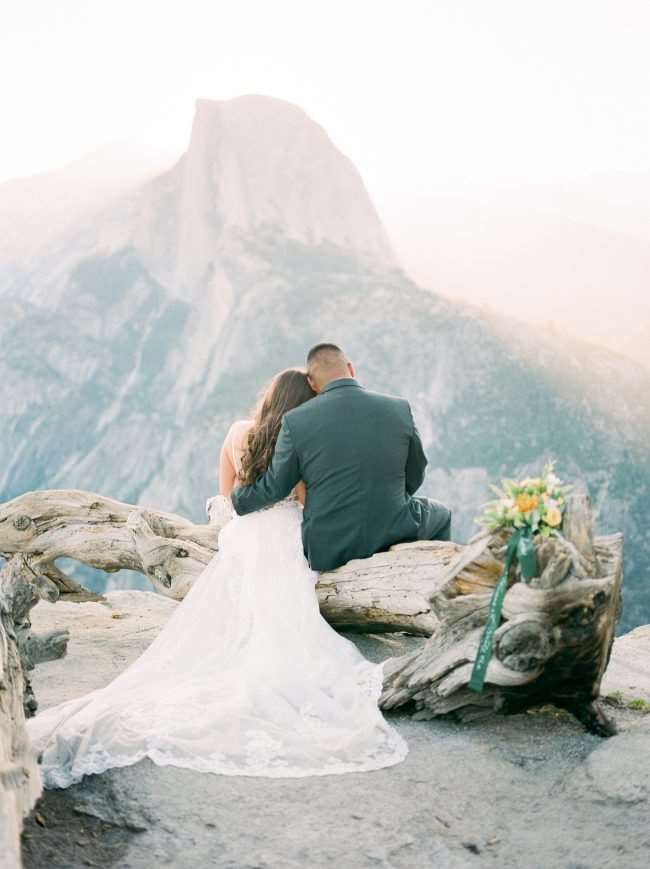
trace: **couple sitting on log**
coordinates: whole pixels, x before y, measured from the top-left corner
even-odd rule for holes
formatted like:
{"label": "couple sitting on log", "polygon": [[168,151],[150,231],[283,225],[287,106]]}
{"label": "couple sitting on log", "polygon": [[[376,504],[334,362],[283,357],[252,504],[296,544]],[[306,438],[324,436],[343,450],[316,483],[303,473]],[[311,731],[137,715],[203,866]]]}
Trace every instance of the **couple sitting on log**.
{"label": "couple sitting on log", "polygon": [[383,665],[369,663],[351,642],[337,634],[320,615],[315,589],[319,571],[333,570],[351,560],[368,557],[396,543],[419,540],[450,540],[451,513],[442,503],[413,495],[422,483],[427,462],[409,404],[405,400],[366,391],[355,378],[352,365],[334,344],[319,344],[309,352],[306,372],[293,368],[278,374],[263,396],[254,419],[233,423],[221,450],[219,507],[231,515],[219,534],[219,549],[162,631],[142,656],[107,686],[48,710],[28,722],[30,736],[40,755],[44,784],[63,788],[89,774],[133,763],[146,756],[158,763],[233,775],[305,776],[377,769],[400,762],[408,753],[404,740],[383,718],[378,705],[384,682]]}
{"label": "couple sitting on log", "polygon": [[[450,540],[451,514],[447,507],[431,499],[414,495],[424,481],[427,460],[408,401],[365,390],[355,378],[355,371],[338,346],[320,343],[307,354],[307,372],[291,368],[277,375],[262,399],[255,420],[238,421],[230,428],[222,452],[220,486],[222,495],[230,497],[237,513],[243,516],[295,496],[303,505],[302,534],[304,553],[312,570],[330,571],[356,558],[365,558],[405,540]],[[234,489],[239,480],[246,484]]]}

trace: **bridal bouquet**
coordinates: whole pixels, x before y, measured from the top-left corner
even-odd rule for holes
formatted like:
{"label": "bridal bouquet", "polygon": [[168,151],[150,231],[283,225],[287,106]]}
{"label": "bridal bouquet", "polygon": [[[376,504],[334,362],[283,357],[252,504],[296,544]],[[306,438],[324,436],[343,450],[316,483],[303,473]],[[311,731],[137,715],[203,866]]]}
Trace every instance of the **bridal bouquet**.
{"label": "bridal bouquet", "polygon": [[566,497],[573,487],[563,484],[554,472],[554,462],[549,462],[545,466],[541,477],[519,480],[503,479],[500,487],[491,487],[498,499],[488,503],[482,516],[477,521],[485,528],[495,531],[503,528],[526,529],[533,534],[538,533],[545,538],[558,533],[561,526],[566,503]]}
{"label": "bridal bouquet", "polygon": [[554,472],[554,463],[550,462],[545,466],[541,477],[519,480],[503,479],[500,487],[492,487],[498,499],[487,504],[483,516],[477,521],[488,530],[512,529],[512,533],[507,546],[504,568],[491,597],[486,624],[479,643],[468,687],[477,692],[482,692],[492,653],[495,633],[499,625],[511,567],[514,562],[518,561],[520,578],[526,582],[537,575],[538,569],[533,540],[535,534],[548,538],[559,533],[566,507],[566,498],[572,487],[563,484]]}

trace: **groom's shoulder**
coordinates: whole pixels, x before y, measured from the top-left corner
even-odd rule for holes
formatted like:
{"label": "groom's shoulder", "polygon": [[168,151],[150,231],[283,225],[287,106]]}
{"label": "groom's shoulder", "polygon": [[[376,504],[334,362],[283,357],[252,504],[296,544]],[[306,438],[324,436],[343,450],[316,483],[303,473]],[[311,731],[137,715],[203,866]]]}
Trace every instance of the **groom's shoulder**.
{"label": "groom's shoulder", "polygon": [[[336,402],[332,404],[328,400],[328,394],[317,397],[285,413],[283,419],[288,430],[300,430],[303,425],[307,426],[322,414],[327,415],[335,409],[338,414],[342,406]],[[386,412],[392,413],[408,419],[411,415],[410,404],[405,398],[362,388],[346,390],[345,401],[364,402],[385,408]]]}
{"label": "groom's shoulder", "polygon": [[356,398],[363,403],[364,409],[376,419],[399,420],[402,425],[411,425],[412,412],[408,400],[400,396],[371,390],[365,388],[356,392],[356,396],[351,396],[352,401]]}
{"label": "groom's shoulder", "polygon": [[364,390],[365,395],[371,400],[378,403],[384,403],[386,406],[402,412],[410,413],[410,405],[407,399],[396,395],[368,390]]}
{"label": "groom's shoulder", "polygon": [[395,394],[389,393],[385,393],[377,391],[372,390],[364,389],[364,391],[367,395],[379,400],[385,400],[391,402],[406,404],[408,403],[407,399]]}

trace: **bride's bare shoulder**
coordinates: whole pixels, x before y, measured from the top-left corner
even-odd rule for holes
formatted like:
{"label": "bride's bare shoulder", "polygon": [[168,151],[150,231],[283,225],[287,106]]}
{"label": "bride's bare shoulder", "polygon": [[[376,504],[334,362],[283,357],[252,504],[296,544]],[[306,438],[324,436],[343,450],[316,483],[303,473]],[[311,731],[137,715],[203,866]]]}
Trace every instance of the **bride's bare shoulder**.
{"label": "bride's bare shoulder", "polygon": [[242,419],[233,422],[226,436],[226,441],[232,442],[234,446],[242,448],[245,440],[254,422],[252,419]]}

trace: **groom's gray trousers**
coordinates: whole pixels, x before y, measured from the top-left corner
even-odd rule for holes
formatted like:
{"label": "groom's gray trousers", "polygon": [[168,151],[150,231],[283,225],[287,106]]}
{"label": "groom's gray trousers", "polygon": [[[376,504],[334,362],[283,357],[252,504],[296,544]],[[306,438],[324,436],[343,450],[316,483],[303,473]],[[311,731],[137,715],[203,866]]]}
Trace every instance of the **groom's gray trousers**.
{"label": "groom's gray trousers", "polygon": [[420,496],[411,496],[411,510],[416,514],[418,522],[418,540],[440,540],[447,541],[451,539],[451,511],[442,503],[433,499]]}

